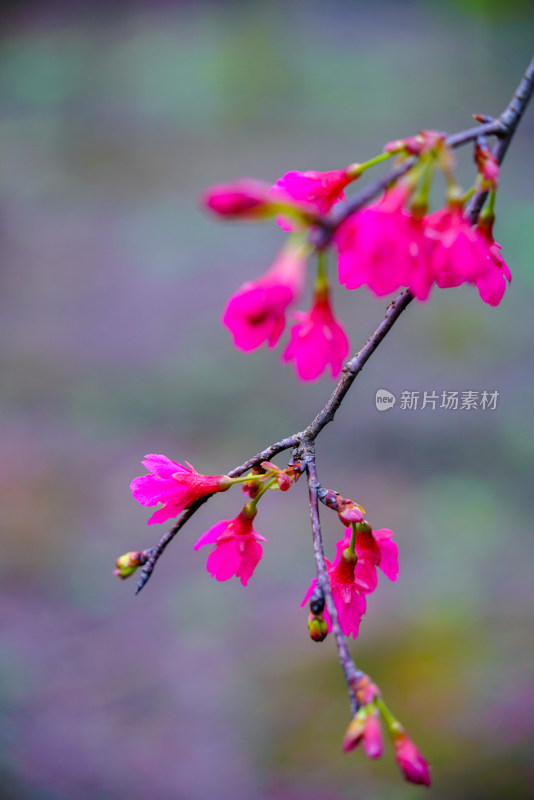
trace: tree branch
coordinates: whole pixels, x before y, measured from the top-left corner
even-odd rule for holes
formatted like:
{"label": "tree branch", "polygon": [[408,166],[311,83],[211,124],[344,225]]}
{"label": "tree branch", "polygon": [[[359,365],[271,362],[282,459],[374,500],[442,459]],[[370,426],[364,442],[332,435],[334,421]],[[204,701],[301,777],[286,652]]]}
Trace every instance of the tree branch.
{"label": "tree branch", "polygon": [[[311,458],[308,479],[316,484],[315,458],[312,445],[321,431],[332,419],[357,376],[413,298],[409,291],[405,290],[388,305],[385,317],[359,352],[348,361],[343,370],[343,375],[325,405],[304,431],[295,433],[269,446],[228,473],[230,477],[239,477],[250,469],[288,449],[298,447]],[[499,138],[493,149],[499,163],[501,163],[534,90],[534,62],[533,58],[506,108],[497,118],[447,137],[446,142],[452,147],[458,147],[483,136],[493,135]],[[326,247],[337,229],[346,218],[374,198],[411,168],[416,161],[415,157],[409,159],[358,193],[353,198],[342,205],[313,232],[313,244],[318,248]],[[144,566],[137,585],[136,594],[145,586],[151,575],[157,562],[168,545],[184,525],[212,495],[206,495],[186,509],[176,523],[151,550],[150,558]],[[480,192],[474,196],[466,212],[474,225],[486,198],[486,193]],[[317,487],[310,486],[310,503],[316,496]],[[316,526],[320,540],[320,524],[317,510]],[[314,520],[314,513],[312,504],[312,525]]]}
{"label": "tree branch", "polygon": [[342,631],[336,606],[332,594],[330,582],[326,567],[323,545],[319,511],[318,492],[321,487],[318,481],[316,468],[314,447],[312,440],[304,440],[302,447],[302,459],[306,466],[314,552],[317,570],[317,585],[324,596],[326,607],[330,616],[332,628],[336,643],[339,661],[344,673],[347,684],[353,717],[358,709],[358,703],[352,686],[363,674],[356,666],[350,654],[345,636]]}

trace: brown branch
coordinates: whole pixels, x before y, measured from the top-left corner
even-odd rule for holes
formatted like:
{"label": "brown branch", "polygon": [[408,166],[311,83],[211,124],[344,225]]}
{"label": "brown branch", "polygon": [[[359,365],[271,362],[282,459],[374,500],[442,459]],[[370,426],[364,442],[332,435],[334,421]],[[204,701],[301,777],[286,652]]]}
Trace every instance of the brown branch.
{"label": "brown branch", "polygon": [[323,545],[319,512],[318,493],[320,486],[317,476],[313,440],[304,440],[302,450],[302,457],[306,466],[309,495],[311,523],[314,552],[317,570],[317,585],[324,596],[326,607],[329,613],[338,653],[338,658],[346,679],[350,699],[352,714],[356,714],[358,707],[358,703],[352,687],[355,681],[364,675],[357,668],[350,654],[345,636],[342,631],[336,606],[332,594],[330,582],[326,567]]}
{"label": "brown branch", "polygon": [[[342,376],[326,404],[304,431],[296,433],[271,445],[228,473],[232,477],[239,477],[248,470],[286,450],[312,444],[322,430],[333,418],[342,401],[365,364],[413,298],[409,290],[405,290],[388,305],[385,317],[361,350],[345,364]],[[493,150],[500,164],[501,163],[534,90],[534,62],[533,58],[506,108],[498,117],[480,125],[446,137],[450,147],[457,147],[483,136],[495,135],[499,138]],[[402,175],[415,163],[415,159],[408,159],[400,166],[392,170],[379,180],[371,184],[345,203],[315,231],[314,243],[319,249],[327,246],[336,230],[347,217],[373,199]],[[183,526],[212,495],[207,495],[191,505],[174,525],[151,550],[151,556],[143,568],[137,587],[136,594],[140,592],[149,579],[157,562],[168,545]],[[486,193],[477,193],[466,210],[471,222],[475,224],[486,197]]]}

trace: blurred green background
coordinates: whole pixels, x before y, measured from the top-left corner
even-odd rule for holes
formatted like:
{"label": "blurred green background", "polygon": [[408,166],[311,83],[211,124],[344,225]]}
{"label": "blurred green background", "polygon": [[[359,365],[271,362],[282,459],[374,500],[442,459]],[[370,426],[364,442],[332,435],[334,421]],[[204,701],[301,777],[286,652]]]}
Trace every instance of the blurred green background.
{"label": "blurred green background", "polygon": [[[382,761],[369,764],[360,751],[342,756],[339,745],[350,714],[332,639],[319,646],[309,641],[301,601],[314,571],[305,487],[266,498],[255,526],[268,539],[262,562],[246,590],[235,580],[220,585],[205,572],[205,555],[191,546],[216,519],[233,517],[241,505],[237,491],[212,500],[173,543],[142,595],[110,575],[117,554],[153,545],[163,529],[144,526],[148,513],[131,499],[128,486],[146,452],[161,452],[210,474],[228,470],[272,441],[303,427],[326,401],[330,381],[301,386],[274,352],[238,353],[219,323],[226,300],[239,284],[264,272],[283,240],[274,226],[221,224],[201,213],[197,198],[206,185],[249,175],[272,181],[290,169],[333,169],[372,156],[388,141],[425,127],[453,131],[470,126],[472,112],[500,113],[532,55],[534,16],[530,2],[358,2],[18,3],[4,6],[0,50],[2,176],[0,194],[1,501],[0,799],[5,800],[206,800],[371,800],[419,798],[422,790],[402,782],[389,749]],[[320,479],[366,506],[371,524],[396,531],[402,571],[397,585],[381,580],[352,650],[358,663],[379,682],[389,703],[434,766],[432,798],[528,798],[534,796],[533,545],[532,535],[534,222],[532,184],[534,108],[530,108],[507,156],[498,200],[496,234],[515,278],[500,307],[491,309],[469,288],[435,292],[428,305],[413,304],[366,368],[332,426],[318,440]],[[375,411],[375,390],[499,390],[496,411]],[[365,292],[336,291],[335,302],[356,351],[375,327],[387,305]],[[339,533],[335,520],[323,513],[326,547],[331,556]],[[472,174],[471,155],[464,152],[458,169],[467,187]]]}

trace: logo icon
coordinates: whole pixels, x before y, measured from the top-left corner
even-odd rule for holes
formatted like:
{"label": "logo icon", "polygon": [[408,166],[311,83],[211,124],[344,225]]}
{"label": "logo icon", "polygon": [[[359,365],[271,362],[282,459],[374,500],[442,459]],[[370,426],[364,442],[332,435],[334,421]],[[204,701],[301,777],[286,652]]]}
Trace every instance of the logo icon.
{"label": "logo icon", "polygon": [[377,389],[375,396],[375,403],[377,411],[386,411],[392,409],[395,404],[396,398],[394,394],[385,389]]}

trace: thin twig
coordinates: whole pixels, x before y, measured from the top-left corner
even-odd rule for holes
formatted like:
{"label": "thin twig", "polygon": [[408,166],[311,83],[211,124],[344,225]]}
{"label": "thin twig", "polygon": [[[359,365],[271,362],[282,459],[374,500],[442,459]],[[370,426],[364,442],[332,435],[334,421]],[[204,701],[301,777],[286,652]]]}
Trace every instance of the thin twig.
{"label": "thin twig", "polygon": [[317,584],[324,597],[337,647],[339,662],[343,670],[347,684],[352,712],[353,716],[358,711],[358,703],[352,687],[355,681],[363,675],[357,668],[350,654],[346,639],[341,628],[337,608],[333,598],[330,582],[325,562],[319,511],[318,494],[320,487],[317,476],[314,447],[312,441],[305,441],[302,448],[302,457],[306,466],[309,495],[311,523],[314,552],[317,570]]}

